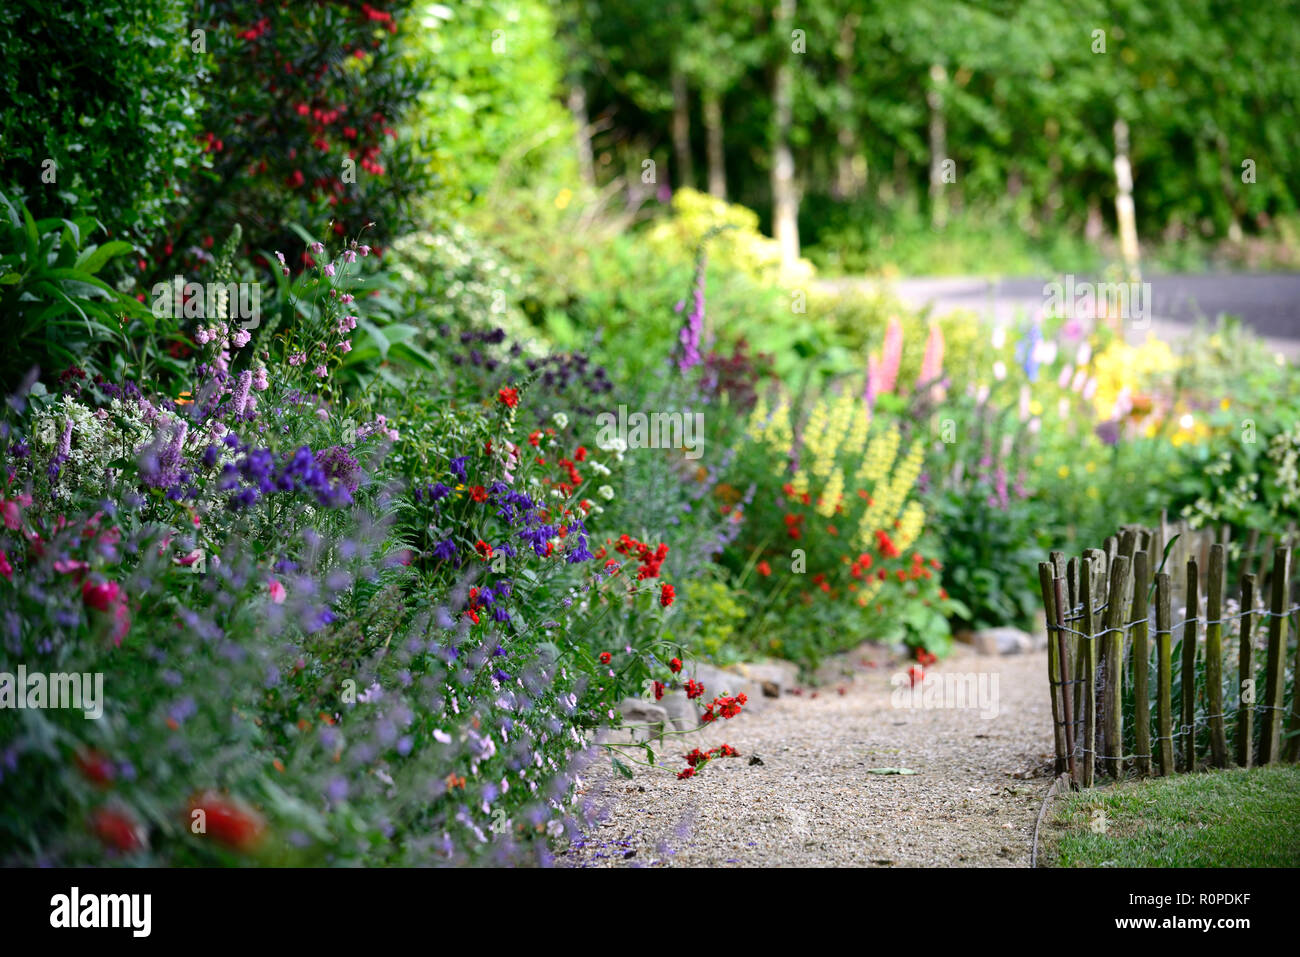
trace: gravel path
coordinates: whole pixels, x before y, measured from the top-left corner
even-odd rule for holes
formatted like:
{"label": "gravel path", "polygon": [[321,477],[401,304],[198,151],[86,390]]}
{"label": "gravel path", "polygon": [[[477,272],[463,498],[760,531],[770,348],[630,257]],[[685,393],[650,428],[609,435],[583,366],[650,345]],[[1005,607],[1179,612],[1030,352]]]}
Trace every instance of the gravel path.
{"label": "gravel path", "polygon": [[[940,677],[982,675],[988,689],[997,688],[997,715],[983,718],[992,708],[895,708],[890,677],[908,666],[882,662],[871,668],[857,651],[843,681],[764,702],[758,710],[655,747],[665,766],[680,771],[686,751],[729,743],[742,756],[715,759],[690,780],[638,765],[632,781],[615,775],[604,757],[592,766],[580,792],[601,812],[600,823],[557,854],[556,864],[575,866],[1028,866],[1036,814],[1050,780],[1052,743],[1045,652],[988,658],[959,645],[957,653],[927,671]],[[874,775],[872,768],[907,768],[915,775]]]}

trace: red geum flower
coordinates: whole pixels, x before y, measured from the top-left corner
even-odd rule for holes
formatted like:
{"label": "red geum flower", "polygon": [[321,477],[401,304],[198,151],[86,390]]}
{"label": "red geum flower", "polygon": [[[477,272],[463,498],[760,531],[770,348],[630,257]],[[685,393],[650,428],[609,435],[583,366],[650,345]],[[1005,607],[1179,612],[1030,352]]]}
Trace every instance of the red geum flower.
{"label": "red geum flower", "polygon": [[656,700],[661,700],[663,696],[665,687],[662,682],[655,680],[653,684],[654,695]]}
{"label": "red geum flower", "polygon": [[494,551],[491,545],[481,539],[474,545],[477,552],[482,558],[484,562],[489,561],[493,557]]}
{"label": "red geum flower", "polygon": [[692,777],[696,772],[695,767],[691,766],[686,768],[677,775],[677,780],[686,779]]}
{"label": "red geum flower", "polygon": [[664,583],[661,588],[660,601],[661,606],[667,607],[672,605],[675,595],[674,587],[670,584]]}
{"label": "red geum flower", "polygon": [[144,848],[147,840],[147,832],[143,826],[126,807],[116,806],[101,807],[92,812],[90,820],[91,828],[100,841],[109,847],[124,853],[130,853]]}
{"label": "red geum flower", "polygon": [[908,671],[911,686],[915,686],[919,681],[923,681],[925,674],[924,667],[919,665],[913,665]]}
{"label": "red geum flower", "polygon": [[[234,850],[246,853],[255,849],[262,841],[266,828],[265,820],[256,810],[239,799],[226,796],[211,789],[192,797],[189,806],[189,817],[192,831],[197,821],[203,820],[205,829],[196,833],[205,833],[218,842]],[[196,811],[203,811],[202,816],[196,815]]]}
{"label": "red geum flower", "polygon": [[485,488],[480,485],[476,485],[469,488],[469,493],[472,500],[479,503],[484,502],[488,499],[488,494]]}
{"label": "red geum flower", "polygon": [[607,652],[603,652],[599,654],[599,659],[601,663],[606,665],[610,663],[612,659],[611,653]]}
{"label": "red geum flower", "polygon": [[771,565],[765,560],[759,562],[756,566],[757,572],[765,577],[770,576],[771,572]]}
{"label": "red geum flower", "polygon": [[516,389],[504,387],[498,391],[498,398],[500,402],[508,407],[513,408],[517,406],[518,402],[518,393]]}
{"label": "red geum flower", "polygon": [[680,672],[682,665],[682,661],[678,658],[675,657],[670,660],[669,665],[671,671],[675,673]]}
{"label": "red geum flower", "polygon": [[685,692],[688,699],[693,699],[702,696],[705,690],[705,686],[697,682],[693,679],[689,679],[685,688]]}

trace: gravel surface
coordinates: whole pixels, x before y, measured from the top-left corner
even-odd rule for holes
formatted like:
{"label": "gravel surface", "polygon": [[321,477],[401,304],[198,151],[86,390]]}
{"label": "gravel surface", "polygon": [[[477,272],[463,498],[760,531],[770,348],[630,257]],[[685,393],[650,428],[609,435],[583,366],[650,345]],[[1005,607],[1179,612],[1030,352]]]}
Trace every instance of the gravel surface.
{"label": "gravel surface", "polygon": [[[954,655],[926,671],[934,675],[982,675],[990,692],[997,683],[997,715],[978,707],[896,707],[891,677],[909,666],[882,662],[873,668],[855,651],[843,680],[764,702],[761,709],[655,746],[661,764],[675,773],[636,765],[633,780],[616,776],[606,758],[592,766],[580,792],[598,811],[600,822],[555,857],[561,866],[1029,866],[1035,816],[1051,779],[1052,737],[1044,651],[1005,657],[981,656],[960,645]],[[709,749],[725,742],[740,751],[740,757],[714,759],[693,779],[676,780],[675,772],[687,766],[681,756],[693,748]],[[915,770],[913,775],[868,773],[881,767]]]}

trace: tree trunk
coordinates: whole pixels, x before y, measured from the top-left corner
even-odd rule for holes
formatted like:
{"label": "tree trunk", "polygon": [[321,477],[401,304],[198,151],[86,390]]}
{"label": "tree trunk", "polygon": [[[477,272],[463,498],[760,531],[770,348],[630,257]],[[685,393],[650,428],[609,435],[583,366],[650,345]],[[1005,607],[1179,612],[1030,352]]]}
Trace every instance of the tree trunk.
{"label": "tree trunk", "polygon": [[685,73],[678,67],[674,65],[671,75],[671,85],[673,104],[671,131],[677,170],[677,187],[694,187],[694,176],[690,139],[689,91]]}
{"label": "tree trunk", "polygon": [[1114,126],[1116,150],[1114,165],[1117,187],[1116,203],[1117,221],[1121,251],[1131,282],[1140,279],[1139,248],[1135,220],[1135,208],[1132,195],[1133,183],[1129,154],[1129,133],[1127,124],[1122,120],[1117,120]]}
{"label": "tree trunk", "polygon": [[796,0],[780,0],[776,25],[778,36],[778,61],[773,77],[773,112],[771,186],[773,206],[773,234],[779,245],[783,270],[791,271],[799,258],[798,211],[798,194],[795,179],[795,166],[789,140],[793,119],[793,74],[790,60],[792,53],[789,44],[792,25],[796,10]]}
{"label": "tree trunk", "polygon": [[727,195],[725,163],[724,133],[721,95],[715,90],[706,90],[703,94],[702,112],[706,135],[706,145],[708,169],[708,189],[711,196],[725,200]]}
{"label": "tree trunk", "polygon": [[575,123],[575,143],[580,174],[583,183],[590,188],[595,187],[594,160],[590,135],[587,101],[585,87],[580,83],[575,83],[570,88],[568,99],[568,106]]}
{"label": "tree trunk", "polygon": [[859,17],[856,13],[850,13],[841,21],[839,39],[836,49],[837,69],[836,100],[836,117],[837,161],[832,193],[837,199],[844,200],[857,196],[864,188],[866,179],[865,159],[859,152],[851,86],[854,64],[853,54]]}
{"label": "tree trunk", "polygon": [[930,171],[929,194],[931,206],[931,220],[933,228],[942,230],[947,220],[947,206],[943,181],[944,163],[946,159],[946,127],[944,111],[943,87],[946,81],[946,71],[940,64],[933,64],[930,69],[931,86],[926,98],[930,109],[929,135],[930,153]]}

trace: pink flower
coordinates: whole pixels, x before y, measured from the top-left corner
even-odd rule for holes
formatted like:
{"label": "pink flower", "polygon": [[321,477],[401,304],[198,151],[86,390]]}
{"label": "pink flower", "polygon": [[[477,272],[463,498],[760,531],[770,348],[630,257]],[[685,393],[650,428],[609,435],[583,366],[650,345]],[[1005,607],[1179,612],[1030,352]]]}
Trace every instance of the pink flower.
{"label": "pink flower", "polygon": [[301,352],[290,354],[289,361],[290,366],[296,366],[305,363],[306,359],[306,354]]}
{"label": "pink flower", "polygon": [[897,317],[891,317],[886,332],[878,369],[879,373],[878,394],[892,393],[895,388],[902,355],[903,341],[903,333],[901,324]]}
{"label": "pink flower", "polygon": [[7,580],[12,581],[13,569],[4,550],[0,550],[0,576],[2,576]]}
{"label": "pink flower", "polygon": [[326,368],[323,364],[316,366],[313,370],[313,374],[319,377],[323,378],[328,375]]}
{"label": "pink flower", "polygon": [[21,516],[19,511],[18,502],[11,500],[0,501],[0,518],[2,516],[5,527],[10,530],[17,530],[20,526],[20,520]]}
{"label": "pink flower", "polygon": [[340,351],[346,354],[351,351],[352,347],[350,340],[343,340],[340,344]]}
{"label": "pink flower", "polygon": [[311,252],[315,254],[319,254],[324,251],[324,247],[322,243],[318,242],[313,242],[309,248]]}
{"label": "pink flower", "polygon": [[102,612],[108,612],[113,606],[121,600],[121,590],[117,583],[110,581],[100,584],[87,580],[82,584],[82,596],[85,604],[95,610]]}
{"label": "pink flower", "polygon": [[277,604],[281,604],[285,601],[286,593],[284,586],[277,580],[271,578],[268,582],[268,589],[270,597],[273,603]]}
{"label": "pink flower", "polygon": [[326,276],[332,277],[335,276],[336,272],[334,265],[331,263],[325,265],[323,270]]}
{"label": "pink flower", "polygon": [[55,571],[61,574],[79,574],[87,570],[90,566],[86,563],[81,561],[61,559],[55,562],[53,567]]}

